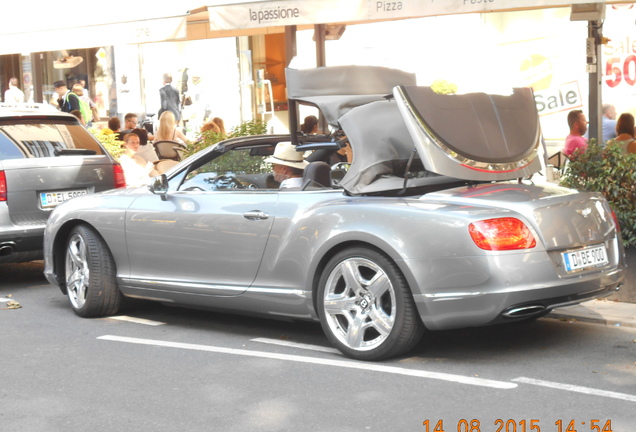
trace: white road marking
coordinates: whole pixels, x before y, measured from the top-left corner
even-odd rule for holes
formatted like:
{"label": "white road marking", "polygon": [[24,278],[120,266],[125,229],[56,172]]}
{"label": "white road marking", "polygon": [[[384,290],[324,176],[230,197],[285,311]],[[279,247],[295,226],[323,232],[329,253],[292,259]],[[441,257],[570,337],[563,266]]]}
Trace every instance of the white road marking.
{"label": "white road marking", "polygon": [[309,350],[328,353],[341,354],[337,349],[326,347],[314,345],[292,342],[281,340],[265,338],[255,338],[250,341],[257,342],[276,345]]}
{"label": "white road marking", "polygon": [[324,359],[293,355],[272,353],[249,350],[228,348],[212,346],[145,339],[105,335],[96,339],[128,343],[184,349],[243,356],[265,358],[337,367],[395,374],[400,375],[442,380],[452,382],[501,389],[512,389],[519,386],[514,383],[497,381],[451,374],[424,371],[349,360]]}
{"label": "white road marking", "polygon": [[112,316],[108,318],[112,319],[129,322],[146,325],[153,326],[157,326],[164,325],[167,323],[156,321],[151,320],[121,315],[123,316]]}
{"label": "white road marking", "polygon": [[529,384],[563,390],[591,395],[618,399],[627,401],[636,402],[636,395],[632,395],[590,388],[579,386],[546,381],[523,377],[521,377],[511,380],[514,382]]}

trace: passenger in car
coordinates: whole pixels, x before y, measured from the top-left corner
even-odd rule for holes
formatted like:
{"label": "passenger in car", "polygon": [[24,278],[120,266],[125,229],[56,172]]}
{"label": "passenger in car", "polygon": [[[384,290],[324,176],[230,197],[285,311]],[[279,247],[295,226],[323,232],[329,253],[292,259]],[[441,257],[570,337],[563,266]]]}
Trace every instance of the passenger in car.
{"label": "passenger in car", "polygon": [[274,180],[280,183],[279,189],[296,188],[302,187],[302,178],[305,167],[309,164],[304,159],[302,153],[297,151],[294,145],[290,142],[281,142],[276,145],[273,155],[265,159],[265,162],[273,164]]}

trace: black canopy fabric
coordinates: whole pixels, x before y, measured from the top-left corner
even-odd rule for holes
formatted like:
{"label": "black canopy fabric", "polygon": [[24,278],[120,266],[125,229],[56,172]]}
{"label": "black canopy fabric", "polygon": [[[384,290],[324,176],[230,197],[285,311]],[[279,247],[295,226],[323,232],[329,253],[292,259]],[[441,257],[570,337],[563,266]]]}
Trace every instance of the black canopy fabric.
{"label": "black canopy fabric", "polygon": [[402,189],[405,185],[410,188],[457,179],[482,181],[511,179],[529,176],[541,169],[539,154],[542,144],[538,116],[531,89],[516,89],[509,95],[490,95],[482,93],[459,95],[439,95],[427,87],[415,87],[415,76],[398,70],[376,67],[354,66],[342,66],[305,70],[287,70],[289,99],[317,106],[333,127],[343,129],[353,149],[353,160],[350,168],[340,184],[350,193],[363,194]]}

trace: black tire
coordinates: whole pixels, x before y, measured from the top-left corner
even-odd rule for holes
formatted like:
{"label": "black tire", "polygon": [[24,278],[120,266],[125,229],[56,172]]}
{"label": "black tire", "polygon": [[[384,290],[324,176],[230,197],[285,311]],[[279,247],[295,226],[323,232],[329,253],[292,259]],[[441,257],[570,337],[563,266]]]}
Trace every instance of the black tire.
{"label": "black tire", "polygon": [[359,360],[375,361],[401,355],[412,349],[422,337],[424,328],[417,311],[408,284],[397,266],[385,255],[372,249],[363,247],[354,247],[339,252],[328,263],[320,279],[317,294],[317,310],[323,330],[333,345],[347,356]]}
{"label": "black tire", "polygon": [[122,301],[122,295],[118,288],[116,280],[116,269],[113,257],[103,239],[90,227],[83,225],[77,225],[70,233],[66,243],[65,264],[65,275],[67,294],[74,312],[80,317],[96,317],[113,315],[119,311]]}

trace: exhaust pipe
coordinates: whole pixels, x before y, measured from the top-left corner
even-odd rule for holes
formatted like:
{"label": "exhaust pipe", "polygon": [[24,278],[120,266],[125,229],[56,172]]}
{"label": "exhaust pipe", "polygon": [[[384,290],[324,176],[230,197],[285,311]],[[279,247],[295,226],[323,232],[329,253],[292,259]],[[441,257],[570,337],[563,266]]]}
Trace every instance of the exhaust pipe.
{"label": "exhaust pipe", "polygon": [[528,317],[542,313],[546,310],[545,306],[541,305],[528,305],[526,306],[514,307],[504,312],[502,316],[506,318],[521,318]]}
{"label": "exhaust pipe", "polygon": [[15,246],[15,242],[3,242],[5,243],[0,243],[0,256],[8,256],[12,254]]}

